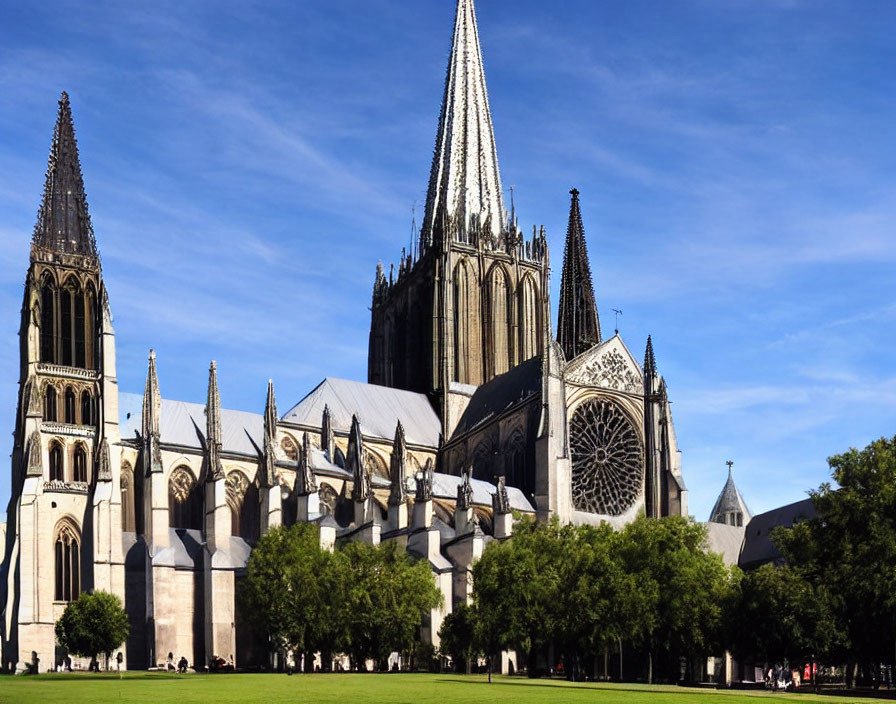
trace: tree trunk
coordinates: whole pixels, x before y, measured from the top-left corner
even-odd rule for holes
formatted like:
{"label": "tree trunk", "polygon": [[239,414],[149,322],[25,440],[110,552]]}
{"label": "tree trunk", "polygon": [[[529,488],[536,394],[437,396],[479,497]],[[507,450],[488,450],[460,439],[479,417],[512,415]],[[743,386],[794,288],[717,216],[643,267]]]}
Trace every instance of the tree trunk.
{"label": "tree trunk", "polygon": [[623,682],[624,678],[623,671],[623,643],[621,637],[618,639],[619,653],[619,681]]}
{"label": "tree trunk", "polygon": [[604,659],[603,676],[603,680],[606,681],[609,679],[608,666],[608,648],[605,644],[604,651]]}
{"label": "tree trunk", "polygon": [[487,655],[488,681],[490,685],[492,681],[492,655]]}
{"label": "tree trunk", "polygon": [[648,684],[651,685],[653,684],[653,651],[649,649],[648,654]]}

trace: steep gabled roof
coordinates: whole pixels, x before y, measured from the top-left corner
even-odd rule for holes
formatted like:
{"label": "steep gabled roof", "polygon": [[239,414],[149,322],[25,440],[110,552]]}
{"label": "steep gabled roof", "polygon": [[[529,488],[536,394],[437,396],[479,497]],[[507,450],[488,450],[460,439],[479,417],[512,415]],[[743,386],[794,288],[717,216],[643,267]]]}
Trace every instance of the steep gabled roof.
{"label": "steep gabled roof", "polygon": [[397,422],[402,422],[408,444],[438,447],[441,424],[427,397],[419,393],[337,378],[326,378],[302,400],[282,416],[282,421],[307,427],[320,428],[324,406],[329,407],[333,431],[348,433],[351,427],[353,415],[357,415],[363,436],[377,438],[392,442]]}

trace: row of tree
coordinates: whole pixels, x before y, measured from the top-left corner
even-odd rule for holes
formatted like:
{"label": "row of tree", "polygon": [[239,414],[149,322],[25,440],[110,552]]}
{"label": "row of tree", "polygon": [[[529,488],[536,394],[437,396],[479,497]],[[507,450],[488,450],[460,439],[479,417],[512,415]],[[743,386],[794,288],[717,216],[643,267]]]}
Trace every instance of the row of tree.
{"label": "row of tree", "polygon": [[508,649],[525,655],[529,674],[537,674],[539,663],[562,663],[569,677],[579,677],[585,669],[598,676],[599,662],[609,652],[618,652],[618,677],[623,678],[623,642],[628,646],[639,678],[679,679],[683,662],[693,678],[696,659],[729,651],[739,658],[763,666],[775,663],[846,665],[847,684],[863,672],[868,683],[876,684],[880,664],[896,665],[896,438],[878,440],[863,450],[854,450],[828,459],[837,488],[825,483],[811,494],[817,515],[792,527],[776,529],[772,537],[784,559],[749,572],[724,566],[720,557],[705,551],[705,527],[681,518],[639,519],[617,532],[609,528],[521,522],[508,542],[492,543],[475,566],[473,604],[455,609],[442,625],[442,649],[461,664]]}
{"label": "row of tree", "polygon": [[264,535],[250,556],[246,578],[240,591],[243,606],[252,617],[253,626],[267,641],[271,652],[291,651],[298,662],[298,655],[305,654],[306,671],[310,668],[315,653],[320,653],[326,670],[332,654],[347,653],[354,669],[363,669],[367,660],[374,660],[378,669],[384,669],[391,653],[398,652],[412,659],[420,640],[420,625],[425,615],[442,603],[442,597],[433,580],[429,564],[412,560],[393,540],[377,546],[353,541],[332,552],[321,548],[316,524],[298,523],[290,527],[279,527]]}

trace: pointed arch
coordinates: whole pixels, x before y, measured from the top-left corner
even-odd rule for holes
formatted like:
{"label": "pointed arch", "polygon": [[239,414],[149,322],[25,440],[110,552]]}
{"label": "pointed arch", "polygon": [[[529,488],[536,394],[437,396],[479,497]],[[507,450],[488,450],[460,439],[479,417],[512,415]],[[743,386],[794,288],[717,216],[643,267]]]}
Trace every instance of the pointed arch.
{"label": "pointed arch", "polygon": [[511,293],[510,278],[502,265],[495,263],[488,278],[487,309],[488,348],[487,363],[487,377],[491,378],[507,371],[512,367],[513,349],[511,313]]}
{"label": "pointed arch", "polygon": [[88,369],[98,369],[98,350],[99,346],[96,334],[97,310],[97,303],[98,297],[93,282],[89,282],[86,287],[84,295],[85,309],[84,326],[85,354],[84,366]]}
{"label": "pointed arch", "polygon": [[49,457],[49,477],[50,481],[64,481],[64,462],[63,464],[64,450],[62,444],[58,440],[54,440],[50,444],[48,453]]}
{"label": "pointed arch", "polygon": [[58,404],[56,388],[51,384],[47,384],[44,395],[44,401],[43,420],[50,422],[56,422],[58,417]]}
{"label": "pointed arch", "polygon": [[538,287],[531,275],[525,275],[518,286],[518,305],[519,355],[518,362],[521,363],[541,353],[542,336],[541,331],[541,307]]}
{"label": "pointed arch", "polygon": [[55,600],[68,602],[77,598],[80,592],[80,579],[81,575],[80,562],[80,551],[81,537],[79,528],[72,519],[66,517],[59,521],[54,530],[55,564]]}
{"label": "pointed arch", "polygon": [[47,363],[57,363],[57,317],[56,312],[58,291],[53,277],[47,272],[41,277],[40,304],[40,361]]}
{"label": "pointed arch", "polygon": [[454,380],[462,383],[478,385],[481,381],[480,318],[479,291],[472,268],[467,259],[462,259],[455,267],[453,279],[454,359]]}
{"label": "pointed arch", "polygon": [[86,449],[83,443],[78,442],[73,449],[72,462],[72,481],[77,482],[88,482],[87,457]]}
{"label": "pointed arch", "polygon": [[203,511],[201,491],[191,470],[185,464],[175,468],[171,473],[169,480],[169,526],[173,528],[202,530]]}
{"label": "pointed arch", "polygon": [[135,500],[134,485],[134,475],[131,466],[128,462],[123,462],[121,467],[120,478],[121,510],[121,530],[127,532],[136,532]]}
{"label": "pointed arch", "polygon": [[253,543],[258,540],[260,524],[259,498],[256,485],[250,482],[243,471],[235,469],[228,473],[225,482],[228,504],[231,510],[231,535],[243,537],[247,542]]}
{"label": "pointed arch", "polygon": [[68,424],[76,424],[76,403],[74,390],[70,387],[67,387],[64,395],[64,422]]}
{"label": "pointed arch", "polygon": [[81,424],[90,426],[95,424],[95,420],[93,416],[93,412],[94,408],[93,404],[93,400],[90,394],[86,389],[81,392],[81,397],[80,402]]}

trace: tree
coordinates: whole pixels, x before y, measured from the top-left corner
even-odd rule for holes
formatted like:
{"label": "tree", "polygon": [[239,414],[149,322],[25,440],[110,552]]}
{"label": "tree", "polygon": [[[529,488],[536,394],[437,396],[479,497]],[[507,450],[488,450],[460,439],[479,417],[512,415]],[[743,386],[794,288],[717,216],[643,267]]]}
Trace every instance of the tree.
{"label": "tree", "polygon": [[421,621],[430,611],[442,604],[442,595],[435,585],[428,563],[413,561],[407,553],[400,551],[394,540],[378,546],[355,542],[348,543],[337,553],[343,580],[347,587],[339,618],[345,630],[345,647],[351,658],[354,667],[362,668],[366,659],[373,659],[381,670],[385,668],[388,657],[393,651],[410,654],[419,638]]}
{"label": "tree", "polygon": [[827,652],[833,636],[833,623],[826,597],[798,570],[789,566],[767,564],[744,575],[738,582],[738,594],[730,614],[731,650],[741,657],[754,657],[768,664],[788,661],[794,663],[813,662],[819,654]]}
{"label": "tree", "polygon": [[708,654],[717,648],[721,640],[723,620],[722,606],[731,582],[731,573],[725,568],[720,556],[705,551],[706,528],[680,516],[649,519],[642,517],[628,525],[620,534],[619,554],[629,575],[634,576],[645,609],[635,623],[629,624],[635,641],[644,644],[649,652],[648,680],[652,682],[655,657],[663,658],[662,668],[669,679],[677,679],[675,663],[679,657],[684,657],[690,666],[695,657]]}
{"label": "tree", "polygon": [[481,653],[479,634],[480,628],[476,609],[464,602],[455,607],[453,611],[445,617],[439,631],[441,650],[452,658],[456,669],[463,668],[466,674],[470,674],[472,661]]}
{"label": "tree", "polygon": [[324,589],[331,555],[320,548],[318,526],[310,523],[298,523],[290,527],[277,527],[265,534],[251,554],[247,569],[247,576],[242,593],[244,607],[252,614],[256,629],[267,638],[272,652],[290,650],[298,657],[300,653],[313,652],[321,645],[329,626],[326,621],[331,611],[330,606],[335,595],[330,587]]}
{"label": "tree", "polygon": [[92,664],[96,663],[98,654],[105,654],[108,660],[112,652],[126,640],[129,630],[128,618],[118,597],[102,591],[96,591],[92,593],[81,593],[76,600],[68,604],[55,626],[55,632],[59,645],[78,656],[90,657]]}
{"label": "tree", "polygon": [[[772,537],[788,564],[799,569],[826,600],[831,610],[833,623],[828,656],[839,660],[862,664],[873,679],[880,662],[896,663],[896,439],[880,438],[862,450],[854,449],[828,459],[833,478],[839,489],[826,482],[811,494],[816,516],[810,520],[776,532]],[[851,684],[853,668],[847,667],[847,682]]]}

